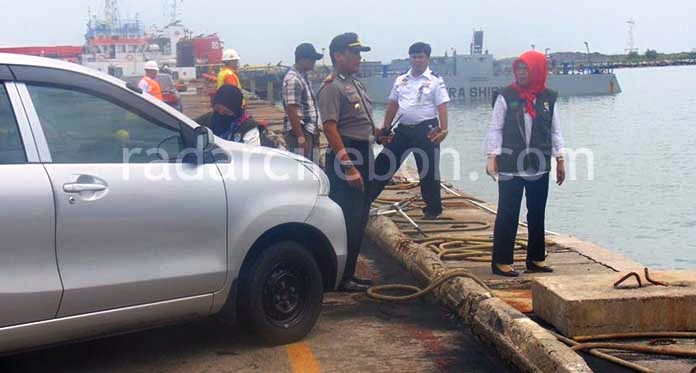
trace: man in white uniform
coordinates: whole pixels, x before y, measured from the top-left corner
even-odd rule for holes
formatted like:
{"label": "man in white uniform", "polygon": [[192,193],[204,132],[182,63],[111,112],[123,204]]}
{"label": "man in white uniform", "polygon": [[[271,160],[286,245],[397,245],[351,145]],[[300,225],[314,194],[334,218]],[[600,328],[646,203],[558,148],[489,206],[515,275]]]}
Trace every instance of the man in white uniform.
{"label": "man in white uniform", "polygon": [[[447,104],[450,99],[443,79],[430,70],[429,63],[431,48],[427,43],[419,42],[412,45],[409,49],[411,69],[397,78],[391,91],[382,131],[375,137],[387,140],[384,149],[375,160],[375,176],[370,193],[371,200],[376,199],[409,154],[413,153],[419,173],[421,193],[426,206],[423,210],[424,219],[436,219],[442,212],[439,167],[440,144],[448,134]],[[397,128],[392,139],[390,135],[392,129],[391,125],[398,113]]]}

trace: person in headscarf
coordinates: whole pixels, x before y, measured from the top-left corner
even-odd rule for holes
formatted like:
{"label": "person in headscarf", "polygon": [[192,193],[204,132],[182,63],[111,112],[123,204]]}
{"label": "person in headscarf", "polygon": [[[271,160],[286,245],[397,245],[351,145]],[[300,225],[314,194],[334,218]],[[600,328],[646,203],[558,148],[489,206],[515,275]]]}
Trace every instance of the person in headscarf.
{"label": "person in headscarf", "polygon": [[249,116],[243,106],[243,93],[238,87],[231,85],[223,85],[216,93],[213,99],[213,111],[210,118],[201,118],[197,121],[210,128],[216,136],[220,137],[226,140],[253,145],[261,145],[258,123]]}
{"label": "person in headscarf", "polygon": [[528,234],[526,265],[527,271],[548,272],[554,271],[546,262],[545,235],[545,210],[548,198],[551,157],[556,158],[556,183],[561,186],[565,180],[564,145],[556,103],[557,92],[546,88],[548,69],[546,57],[539,52],[532,51],[524,53],[513,62],[514,83],[500,90],[494,97],[493,114],[484,145],[486,149],[487,159],[486,171],[499,185],[498,211],[494,231],[494,243],[491,267],[494,274],[513,277],[520,274],[514,268],[514,250],[517,234],[522,197],[526,195]]}

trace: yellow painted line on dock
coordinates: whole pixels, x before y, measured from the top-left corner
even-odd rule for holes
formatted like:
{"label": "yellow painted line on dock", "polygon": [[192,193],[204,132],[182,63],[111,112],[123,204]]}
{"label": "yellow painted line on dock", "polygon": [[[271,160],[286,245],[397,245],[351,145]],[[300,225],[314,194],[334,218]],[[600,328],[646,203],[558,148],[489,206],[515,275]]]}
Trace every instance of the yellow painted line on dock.
{"label": "yellow painted line on dock", "polygon": [[293,372],[298,373],[320,373],[319,363],[316,359],[309,345],[304,342],[299,342],[287,346],[287,351]]}

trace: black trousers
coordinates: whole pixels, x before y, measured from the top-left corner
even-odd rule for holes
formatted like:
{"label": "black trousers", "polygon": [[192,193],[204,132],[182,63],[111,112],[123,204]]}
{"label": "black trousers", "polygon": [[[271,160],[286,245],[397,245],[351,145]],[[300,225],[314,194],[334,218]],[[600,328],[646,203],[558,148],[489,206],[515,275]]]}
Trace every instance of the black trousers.
{"label": "black trousers", "polygon": [[422,212],[438,215],[443,211],[441,199],[439,163],[440,151],[440,146],[433,143],[428,137],[429,132],[439,126],[438,119],[433,119],[422,122],[415,126],[399,125],[391,142],[386,145],[375,161],[374,179],[370,191],[370,201],[374,201],[380,194],[408,156],[413,152],[419,174],[421,193],[426,206]]}
{"label": "black trousers", "polygon": [[368,198],[368,191],[370,187],[369,178],[369,171],[374,162],[374,158],[369,141],[359,141],[346,138],[342,138],[345,147],[353,163],[362,176],[365,187],[365,192],[351,187],[345,179],[345,176],[341,169],[339,160],[332,150],[327,151],[325,169],[330,182],[330,192],[329,197],[341,207],[346,224],[347,238],[347,260],[344,273],[343,280],[350,280],[355,274],[356,265],[368,220],[371,201]]}
{"label": "black trousers", "polygon": [[514,245],[517,234],[522,197],[524,191],[528,210],[527,219],[529,233],[527,255],[527,261],[544,261],[546,256],[545,245],[545,210],[547,202],[549,189],[549,172],[533,179],[518,177],[509,177],[501,176],[499,180],[499,188],[498,211],[495,223],[494,234],[493,262],[497,264],[514,264]]}

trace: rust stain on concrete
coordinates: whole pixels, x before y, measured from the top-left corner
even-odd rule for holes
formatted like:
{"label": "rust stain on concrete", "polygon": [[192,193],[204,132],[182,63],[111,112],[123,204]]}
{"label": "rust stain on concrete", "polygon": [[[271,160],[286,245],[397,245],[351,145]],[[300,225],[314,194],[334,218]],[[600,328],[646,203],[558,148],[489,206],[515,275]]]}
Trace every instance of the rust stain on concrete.
{"label": "rust stain on concrete", "polygon": [[527,289],[522,289],[518,290],[494,290],[494,294],[506,303],[510,305],[519,311],[523,313],[533,313],[532,298],[532,294],[531,290]]}

